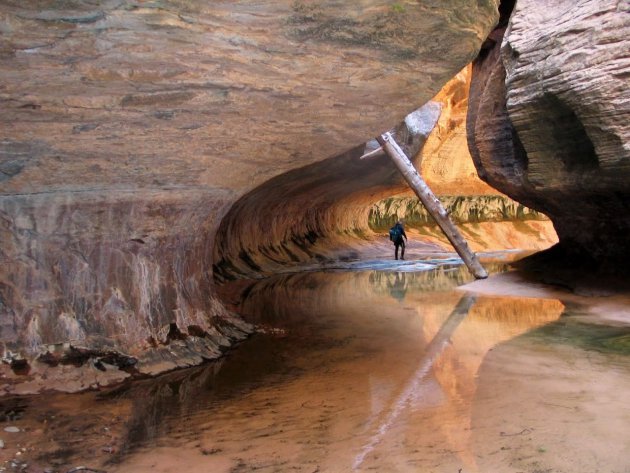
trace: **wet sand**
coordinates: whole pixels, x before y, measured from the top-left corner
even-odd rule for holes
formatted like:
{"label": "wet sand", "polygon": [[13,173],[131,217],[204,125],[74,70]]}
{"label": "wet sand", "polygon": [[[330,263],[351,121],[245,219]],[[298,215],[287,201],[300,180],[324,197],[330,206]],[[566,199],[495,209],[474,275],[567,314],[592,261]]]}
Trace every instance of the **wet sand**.
{"label": "wet sand", "polygon": [[601,279],[597,285],[588,287],[580,287],[572,289],[541,283],[530,275],[519,271],[511,271],[503,273],[495,274],[485,280],[478,280],[462,285],[458,289],[465,292],[471,291],[481,295],[547,299],[556,299],[580,308],[581,317],[586,322],[594,324],[630,325],[630,291],[626,283],[622,283],[617,279]]}
{"label": "wet sand", "polygon": [[[72,467],[86,465],[109,472],[348,472],[352,471],[407,472],[627,472],[629,463],[630,415],[626,400],[630,387],[630,325],[620,316],[612,324],[589,310],[589,303],[553,297],[502,296],[458,291],[457,286],[471,281],[464,268],[448,265],[417,273],[382,271],[304,273],[268,279],[248,286],[234,285],[233,302],[246,319],[258,326],[261,332],[218,363],[123,386],[114,390],[70,396],[53,395],[13,400],[15,416],[0,423],[0,436],[5,442],[0,467],[11,468],[5,461],[18,458],[29,465],[21,471],[40,472],[47,468],[64,473]],[[11,424],[22,432],[5,434],[1,429]],[[18,443],[25,451],[16,457]]]}

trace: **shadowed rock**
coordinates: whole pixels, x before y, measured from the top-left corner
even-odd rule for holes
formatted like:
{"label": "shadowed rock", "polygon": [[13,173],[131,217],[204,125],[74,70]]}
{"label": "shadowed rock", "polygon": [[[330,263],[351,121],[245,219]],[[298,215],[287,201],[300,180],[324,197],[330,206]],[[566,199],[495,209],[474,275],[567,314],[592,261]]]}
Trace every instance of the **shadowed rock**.
{"label": "shadowed rock", "polygon": [[489,36],[479,57],[475,62],[471,90],[468,127],[469,146],[480,176],[494,187],[530,207],[543,212],[551,218],[561,241],[553,253],[566,265],[585,265],[589,268],[626,273],[630,259],[626,238],[630,229],[630,102],[628,98],[627,78],[629,74],[627,52],[630,45],[630,7],[629,3],[604,0],[588,2],[556,1],[542,9],[534,0],[518,1],[508,25],[512,2],[502,2],[502,19],[496,30]]}

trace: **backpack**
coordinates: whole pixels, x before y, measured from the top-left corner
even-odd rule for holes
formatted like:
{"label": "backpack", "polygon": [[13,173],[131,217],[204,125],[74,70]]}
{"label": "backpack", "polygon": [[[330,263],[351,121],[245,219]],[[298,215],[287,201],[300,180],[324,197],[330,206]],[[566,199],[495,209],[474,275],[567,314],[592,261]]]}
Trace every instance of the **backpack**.
{"label": "backpack", "polygon": [[389,235],[390,241],[394,242],[398,241],[401,237],[402,233],[400,227],[396,225],[389,230]]}

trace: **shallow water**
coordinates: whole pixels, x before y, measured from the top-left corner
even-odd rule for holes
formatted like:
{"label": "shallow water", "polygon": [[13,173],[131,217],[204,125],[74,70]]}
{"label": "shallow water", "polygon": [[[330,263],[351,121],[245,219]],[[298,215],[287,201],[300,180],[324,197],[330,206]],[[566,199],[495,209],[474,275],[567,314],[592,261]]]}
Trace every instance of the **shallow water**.
{"label": "shallow water", "polygon": [[[421,272],[379,271],[308,273],[281,276],[246,286],[234,286],[233,301],[240,312],[262,331],[218,363],[129,384],[106,392],[75,395],[53,395],[1,401],[0,437],[4,442],[0,465],[10,471],[67,471],[82,464],[109,472],[318,472],[382,471],[437,472],[630,472],[630,411],[627,401],[630,390],[630,327],[620,322],[609,326],[586,316],[587,307],[551,299],[478,296],[454,288],[470,279],[462,267],[447,265]],[[6,425],[21,428],[17,434],[2,431]]]}

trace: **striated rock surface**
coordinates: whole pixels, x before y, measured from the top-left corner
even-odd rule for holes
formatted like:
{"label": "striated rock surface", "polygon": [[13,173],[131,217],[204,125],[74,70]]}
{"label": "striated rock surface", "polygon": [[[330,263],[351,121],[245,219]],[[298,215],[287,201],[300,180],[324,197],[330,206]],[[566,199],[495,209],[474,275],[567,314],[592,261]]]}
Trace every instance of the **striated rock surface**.
{"label": "striated rock surface", "polygon": [[467,196],[497,195],[497,190],[480,180],[469,152],[466,134],[466,121],[468,106],[468,93],[470,86],[472,67],[468,65],[446,84],[432,100],[441,104],[441,113],[437,123],[427,140],[421,151],[421,155],[418,160],[421,174],[433,191],[441,195]]}
{"label": "striated rock surface", "polygon": [[578,1],[558,0],[542,3],[531,0],[519,0],[512,13],[513,2],[503,2],[501,22],[485,43],[479,58],[475,61],[470,96],[468,135],[471,152],[480,175],[489,184],[530,207],[543,212],[551,218],[561,241],[554,252],[572,263],[580,261],[600,269],[627,272],[630,255],[627,239],[630,228],[630,99],[628,84],[630,73],[630,3],[626,1]]}
{"label": "striated rock surface", "polygon": [[[0,11],[0,284],[1,376],[20,381],[24,392],[35,390],[43,377],[50,383],[63,368],[77,363],[93,374],[113,366],[132,374],[162,371],[217,356],[224,347],[245,336],[252,328],[234,319],[216,299],[213,278],[215,235],[224,216],[241,197],[276,176],[338,156],[399,122],[404,116],[426,102],[473,57],[497,19],[496,0],[399,3],[371,0],[356,3],[281,1],[245,2],[139,1],[129,0],[83,1],[29,0],[1,2]],[[293,202],[291,221],[341,196],[334,193]],[[100,384],[87,374],[77,381],[77,390]],[[360,174],[349,174],[345,183],[360,179]],[[263,225],[254,231],[264,235],[269,230]]]}

